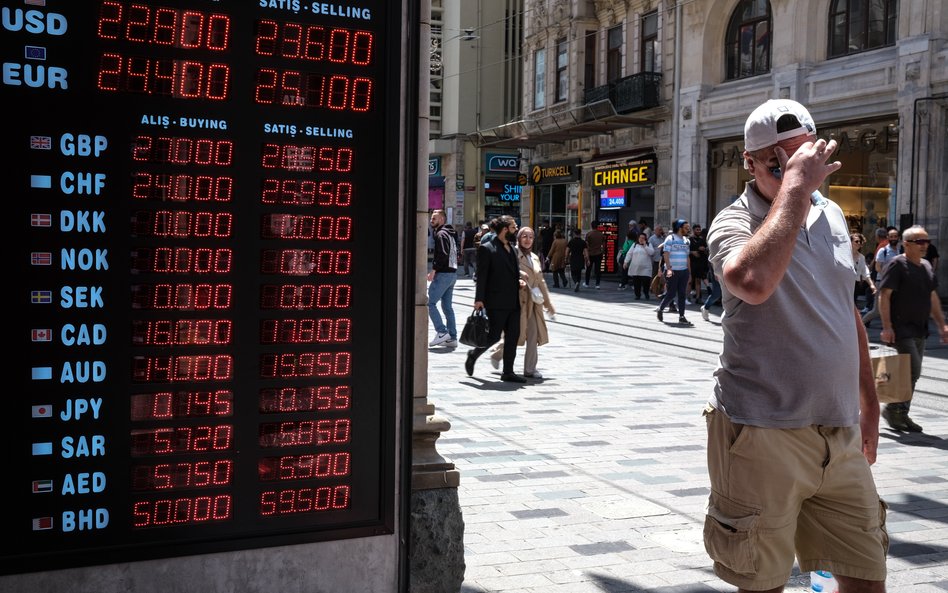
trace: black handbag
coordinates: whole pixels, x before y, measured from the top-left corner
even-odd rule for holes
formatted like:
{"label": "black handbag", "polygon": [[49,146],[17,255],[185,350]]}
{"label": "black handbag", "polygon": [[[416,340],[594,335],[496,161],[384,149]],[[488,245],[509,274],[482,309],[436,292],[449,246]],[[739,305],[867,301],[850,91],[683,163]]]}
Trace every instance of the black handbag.
{"label": "black handbag", "polygon": [[490,346],[489,336],[490,332],[490,325],[486,312],[483,308],[473,312],[468,318],[460,336],[460,342],[465,345],[477,348],[485,348]]}

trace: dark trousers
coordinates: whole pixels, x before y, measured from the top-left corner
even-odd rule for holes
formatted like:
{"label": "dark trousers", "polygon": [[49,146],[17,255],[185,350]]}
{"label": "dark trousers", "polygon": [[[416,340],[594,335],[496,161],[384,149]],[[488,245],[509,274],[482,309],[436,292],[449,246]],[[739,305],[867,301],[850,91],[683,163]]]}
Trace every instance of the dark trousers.
{"label": "dark trousers", "polygon": [[560,268],[562,269],[552,271],[553,277],[554,287],[559,288],[561,281],[563,288],[568,287],[568,283],[567,278],[565,272],[565,268]]}
{"label": "dark trousers", "polygon": [[640,298],[643,292],[646,299],[650,298],[650,291],[651,277],[637,275],[631,277],[634,291],[636,299]]}
{"label": "dark trousers", "polygon": [[588,286],[590,279],[590,275],[593,271],[595,275],[595,284],[596,286],[600,285],[601,277],[601,267],[603,256],[604,255],[601,254],[597,255],[589,255],[590,262],[586,269],[585,278],[585,282]]}
{"label": "dark trousers", "polygon": [[577,263],[575,262],[570,262],[570,271],[573,282],[578,285],[581,281],[583,268],[583,262],[581,261]]}
{"label": "dark trousers", "polygon": [[666,277],[666,290],[665,295],[660,304],[659,309],[662,312],[669,303],[677,296],[677,307],[680,316],[684,316],[685,308],[685,296],[690,277],[688,270],[673,271],[672,277]]}
{"label": "dark trousers", "polygon": [[520,332],[520,308],[515,309],[489,309],[487,313],[490,323],[490,345],[486,347],[473,349],[475,360],[497,342],[503,333],[504,339],[503,366],[502,373],[507,374],[514,374],[514,364]]}

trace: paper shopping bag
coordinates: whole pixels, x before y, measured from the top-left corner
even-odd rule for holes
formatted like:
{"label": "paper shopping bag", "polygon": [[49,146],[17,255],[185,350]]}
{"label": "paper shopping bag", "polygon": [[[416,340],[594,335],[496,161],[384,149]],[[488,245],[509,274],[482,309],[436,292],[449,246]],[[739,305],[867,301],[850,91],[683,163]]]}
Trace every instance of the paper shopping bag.
{"label": "paper shopping bag", "polygon": [[875,378],[876,390],[880,403],[894,403],[908,401],[912,398],[911,385],[911,363],[909,354],[903,354],[891,353],[871,358],[873,373]]}

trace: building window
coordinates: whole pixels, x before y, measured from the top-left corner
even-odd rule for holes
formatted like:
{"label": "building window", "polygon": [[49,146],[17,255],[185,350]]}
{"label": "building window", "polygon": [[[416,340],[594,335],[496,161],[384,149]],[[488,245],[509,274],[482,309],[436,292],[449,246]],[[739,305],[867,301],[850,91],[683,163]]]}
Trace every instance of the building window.
{"label": "building window", "polygon": [[659,71],[657,58],[658,50],[658,12],[653,12],[643,17],[641,23],[642,30],[641,51],[641,72],[655,72]]}
{"label": "building window", "polygon": [[585,38],[584,79],[584,89],[590,89],[595,87],[596,73],[595,69],[596,57],[596,31],[587,31]]}
{"label": "building window", "polygon": [[536,50],[535,55],[534,93],[534,109],[540,109],[545,107],[545,48]]}
{"label": "building window", "polygon": [[568,49],[569,45],[566,39],[557,40],[556,87],[556,101],[564,101],[568,99]]}
{"label": "building window", "polygon": [[613,82],[619,79],[622,73],[621,68],[622,28],[621,24],[608,30],[607,35],[607,78],[606,82]]}
{"label": "building window", "polygon": [[833,0],[830,5],[829,57],[836,57],[890,45],[894,45],[897,25],[898,4],[896,0]]}
{"label": "building window", "polygon": [[770,2],[766,0],[741,0],[731,17],[726,38],[726,79],[733,80],[763,74],[769,72],[771,55],[771,19]]}

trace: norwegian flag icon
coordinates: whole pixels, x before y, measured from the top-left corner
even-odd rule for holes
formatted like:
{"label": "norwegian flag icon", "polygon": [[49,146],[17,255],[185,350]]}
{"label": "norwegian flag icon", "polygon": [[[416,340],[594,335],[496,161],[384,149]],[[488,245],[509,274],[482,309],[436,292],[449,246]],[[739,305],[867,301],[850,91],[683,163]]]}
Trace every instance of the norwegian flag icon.
{"label": "norwegian flag icon", "polygon": [[31,213],[31,227],[51,227],[51,214],[45,213]]}
{"label": "norwegian flag icon", "polygon": [[51,265],[51,260],[52,256],[51,252],[31,252],[31,264],[35,266],[46,266]]}
{"label": "norwegian flag icon", "polygon": [[52,146],[52,140],[50,136],[30,136],[30,149],[47,150],[51,150]]}
{"label": "norwegian flag icon", "polygon": [[31,329],[31,336],[32,342],[50,342],[52,338],[52,330],[48,328],[41,328],[37,329]]}

